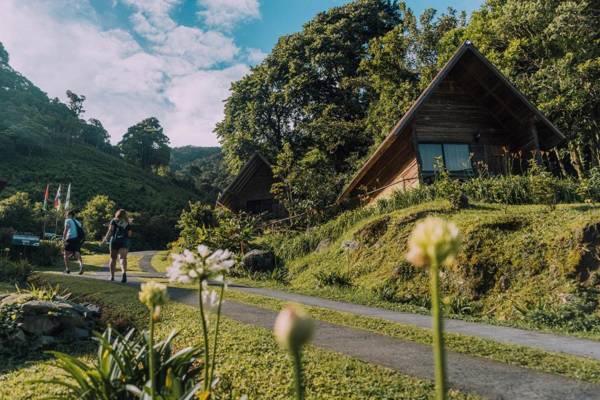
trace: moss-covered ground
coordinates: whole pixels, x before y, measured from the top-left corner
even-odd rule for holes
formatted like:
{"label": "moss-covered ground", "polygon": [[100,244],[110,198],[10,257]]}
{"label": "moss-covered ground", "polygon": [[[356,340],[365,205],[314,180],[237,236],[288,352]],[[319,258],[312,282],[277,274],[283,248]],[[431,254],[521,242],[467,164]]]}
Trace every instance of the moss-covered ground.
{"label": "moss-covered ground", "polygon": [[[258,244],[271,244],[280,260],[280,272],[270,275],[278,281],[263,280],[263,284],[324,297],[415,312],[425,313],[429,310],[428,271],[412,267],[405,259],[407,237],[417,221],[429,215],[437,215],[454,221],[462,232],[463,243],[456,265],[443,270],[442,287],[447,315],[460,318],[570,333],[600,339],[600,275],[598,259],[600,252],[600,207],[589,205],[559,205],[554,209],[538,205],[507,206],[484,204],[475,204],[464,210],[454,211],[444,202],[433,202],[390,212],[364,211],[349,212],[322,226],[294,236],[274,235],[261,238]],[[262,284],[254,280],[251,284]]]}

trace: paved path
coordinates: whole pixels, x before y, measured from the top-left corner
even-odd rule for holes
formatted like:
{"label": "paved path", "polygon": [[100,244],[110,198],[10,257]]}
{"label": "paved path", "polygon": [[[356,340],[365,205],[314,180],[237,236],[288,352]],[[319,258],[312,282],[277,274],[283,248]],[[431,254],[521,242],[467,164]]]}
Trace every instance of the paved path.
{"label": "paved path", "polygon": [[131,252],[130,255],[135,256],[141,256],[139,262],[139,266],[141,271],[147,273],[155,274],[159,274],[159,272],[155,270],[151,263],[152,258],[156,253],[156,251],[139,251],[137,252]]}
{"label": "paved path", "polygon": [[[521,345],[548,351],[587,357],[600,360],[600,341],[589,340],[553,334],[485,324],[452,319],[445,319],[444,325],[445,331],[492,340],[503,343]],[[424,328],[431,328],[431,316],[395,311],[314,297],[264,288],[255,288],[236,285],[233,289],[253,294],[314,306],[345,312],[368,317],[372,317],[394,322],[413,325]]]}
{"label": "paved path", "polygon": [[[548,351],[592,358],[600,361],[600,341],[597,341],[527,330],[452,319],[445,319],[445,331],[455,333],[487,339],[508,344],[520,345]],[[393,322],[412,325],[429,329],[431,328],[431,316],[395,311],[309,296],[265,288],[256,288],[238,285],[231,285],[232,289],[272,298],[354,314],[367,317],[377,318]],[[131,253],[137,255],[142,255],[140,262],[140,269],[154,274],[158,274],[149,263],[155,251]]]}
{"label": "paved path", "polygon": [[[451,387],[467,392],[472,392],[491,399],[522,399],[577,400],[600,399],[600,386],[571,379],[485,359],[448,351],[448,374]],[[316,334],[313,342],[315,346],[344,354],[360,360],[391,368],[407,375],[429,380],[433,378],[433,366],[432,351],[430,346],[397,339],[367,331],[340,326],[316,320]],[[268,329],[272,329],[277,312],[228,300],[223,306],[223,315],[240,322]],[[197,292],[191,289],[169,288],[169,296],[175,301],[197,307]],[[140,280],[134,277],[130,280],[129,285],[138,286]],[[99,274],[86,277],[99,278]]]}

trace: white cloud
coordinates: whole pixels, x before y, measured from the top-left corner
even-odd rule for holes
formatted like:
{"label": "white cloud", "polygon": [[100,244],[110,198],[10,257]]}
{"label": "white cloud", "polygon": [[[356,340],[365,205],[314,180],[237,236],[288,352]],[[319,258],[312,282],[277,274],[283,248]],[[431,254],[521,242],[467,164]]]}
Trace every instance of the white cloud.
{"label": "white cloud", "polygon": [[260,18],[259,4],[257,0],[198,0],[198,5],[204,9],[198,12],[198,16],[204,20],[206,24],[217,29],[228,31],[236,24],[242,21]]}
{"label": "white cloud", "polygon": [[[214,145],[218,143],[212,130],[223,114],[223,100],[228,96],[230,84],[248,72],[248,66],[235,60],[245,60],[250,63],[262,56],[259,51],[237,48],[232,38],[220,32],[178,25],[170,16],[170,12],[179,4],[179,0],[120,0],[132,7],[131,21],[135,32],[147,41],[143,48],[131,33],[123,29],[101,30],[94,11],[87,0],[43,0],[35,3],[18,0],[0,0],[0,15],[7,16],[0,25],[0,40],[10,53],[12,66],[53,97],[64,99],[67,88],[87,96],[85,117],[99,118],[111,134],[113,142],[117,142],[129,126],[149,116],[160,118],[173,145]],[[61,8],[68,8],[68,4],[78,4],[74,11],[64,14]],[[224,63],[230,66],[222,70],[215,67]]]}

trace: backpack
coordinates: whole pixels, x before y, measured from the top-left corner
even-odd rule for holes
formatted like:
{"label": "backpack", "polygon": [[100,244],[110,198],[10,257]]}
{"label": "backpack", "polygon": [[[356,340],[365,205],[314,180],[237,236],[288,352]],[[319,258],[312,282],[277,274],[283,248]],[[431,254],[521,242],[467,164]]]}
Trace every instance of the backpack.
{"label": "backpack", "polygon": [[114,225],[114,229],[112,239],[114,241],[127,239],[128,238],[128,234],[127,229],[129,225],[127,225],[124,227],[113,221]]}
{"label": "backpack", "polygon": [[86,239],[86,237],[85,232],[83,228],[82,223],[76,220],[73,220],[76,227],[77,234],[77,238],[80,244],[84,243]]}

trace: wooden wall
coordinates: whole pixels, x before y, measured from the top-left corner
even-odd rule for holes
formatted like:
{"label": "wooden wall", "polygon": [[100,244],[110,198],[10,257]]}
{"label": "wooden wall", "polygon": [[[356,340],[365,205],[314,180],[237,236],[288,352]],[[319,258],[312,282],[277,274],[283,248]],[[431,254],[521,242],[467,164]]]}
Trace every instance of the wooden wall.
{"label": "wooden wall", "polygon": [[234,197],[232,208],[236,210],[248,211],[246,206],[248,201],[257,200],[273,199],[273,208],[272,217],[282,217],[286,214],[282,207],[274,200],[274,196],[271,192],[271,187],[274,182],[272,172],[269,166],[263,163],[260,163],[256,170],[248,180],[243,187]]}

